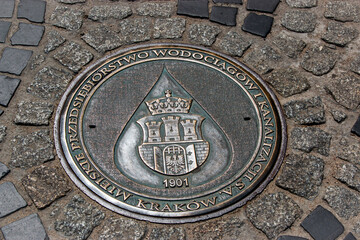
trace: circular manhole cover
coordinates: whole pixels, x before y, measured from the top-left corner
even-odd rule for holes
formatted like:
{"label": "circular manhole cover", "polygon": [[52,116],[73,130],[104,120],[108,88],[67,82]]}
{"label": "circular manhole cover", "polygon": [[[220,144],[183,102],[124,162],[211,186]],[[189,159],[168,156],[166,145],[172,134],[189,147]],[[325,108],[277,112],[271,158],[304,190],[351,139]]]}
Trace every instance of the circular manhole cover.
{"label": "circular manhole cover", "polygon": [[155,44],[126,49],[99,61],[81,74],[70,85],[62,99],[57,112],[55,130],[56,146],[63,166],[76,185],[89,196],[111,210],[128,216],[155,222],[174,223],[191,222],[218,216],[240,206],[260,192],[275,175],[282,160],[286,145],[286,129],[279,105],[273,93],[257,75],[244,65],[231,58],[207,49],[188,45],[166,44]]}

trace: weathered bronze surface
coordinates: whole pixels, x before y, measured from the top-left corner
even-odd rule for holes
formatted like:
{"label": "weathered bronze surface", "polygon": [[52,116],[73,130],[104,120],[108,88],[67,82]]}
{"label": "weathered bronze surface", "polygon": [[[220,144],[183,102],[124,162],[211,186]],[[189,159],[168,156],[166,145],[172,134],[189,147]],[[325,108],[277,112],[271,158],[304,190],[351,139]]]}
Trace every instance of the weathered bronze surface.
{"label": "weathered bronze surface", "polygon": [[55,125],[55,134],[57,150],[66,171],[79,188],[92,198],[110,209],[130,217],[157,222],[172,223],[191,222],[218,216],[240,206],[260,192],[275,175],[281,163],[286,143],[286,129],[278,102],[271,91],[261,79],[247,67],[235,60],[210,50],[193,46],[172,44],[155,44],[126,49],[102,60],[90,67],[76,78],[67,90],[58,108]]}

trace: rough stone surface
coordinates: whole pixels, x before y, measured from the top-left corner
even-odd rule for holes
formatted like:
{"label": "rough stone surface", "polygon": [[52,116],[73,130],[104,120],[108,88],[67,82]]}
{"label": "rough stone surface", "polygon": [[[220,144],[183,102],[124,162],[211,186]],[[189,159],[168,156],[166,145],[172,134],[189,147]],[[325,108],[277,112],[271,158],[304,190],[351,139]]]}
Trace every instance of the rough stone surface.
{"label": "rough stone surface", "polygon": [[125,5],[119,6],[108,6],[104,5],[106,6],[95,6],[90,10],[88,18],[95,21],[101,21],[106,20],[111,18],[114,19],[120,20],[125,18],[131,15],[132,11],[130,7]]}
{"label": "rough stone surface", "polygon": [[177,10],[177,14],[190,16],[193,17],[208,18],[209,16],[208,4],[208,0],[178,0]]}
{"label": "rough stone surface", "polygon": [[59,27],[64,28],[71,31],[79,30],[81,27],[83,22],[84,12],[79,10],[74,10],[70,8],[66,7],[58,6],[54,11],[51,16],[51,21],[53,25]]}
{"label": "rough stone surface", "polygon": [[169,18],[175,10],[176,4],[173,2],[156,3],[152,2],[146,2],[144,3],[143,3],[136,8],[136,13],[139,15],[155,17],[164,17]]}
{"label": "rough stone surface", "polygon": [[189,35],[190,41],[193,43],[200,44],[206,46],[211,46],[215,41],[217,36],[221,31],[219,27],[211,25],[205,24],[193,24],[190,26]]}
{"label": "rough stone surface", "polygon": [[285,112],[285,114],[289,119],[294,118],[297,123],[305,125],[318,124],[326,123],[324,106],[320,97],[316,97],[312,98],[303,100],[295,100],[287,103],[283,105],[283,108]]}
{"label": "rough stone surface", "polygon": [[12,141],[12,146],[13,151],[11,157],[10,165],[13,167],[18,167],[26,169],[34,166],[39,165],[47,161],[52,160],[55,158],[53,150],[53,142],[50,137],[50,130],[41,130],[27,135],[17,135]]}
{"label": "rough stone surface", "polygon": [[351,63],[350,70],[359,75],[360,75],[360,55],[358,55]]}
{"label": "rough stone surface", "polygon": [[258,15],[255,13],[251,13],[244,19],[244,23],[242,26],[242,30],[249,33],[260,36],[264,38],[270,33],[273,24],[274,18],[269,16],[263,15]]}
{"label": "rough stone surface", "polygon": [[28,194],[35,204],[37,208],[43,208],[49,205],[57,199],[67,194],[65,193],[71,190],[69,184],[61,170],[57,167],[53,167],[39,166],[33,170],[30,174],[26,175],[22,180],[22,184],[23,184]]}
{"label": "rough stone surface", "polygon": [[331,1],[327,3],[326,8],[324,14],[325,17],[328,18],[343,22],[354,21],[359,22],[360,20],[360,11],[359,6],[345,1]]}
{"label": "rough stone surface", "polygon": [[301,67],[317,76],[320,76],[325,74],[331,71],[334,67],[336,63],[338,57],[337,53],[333,50],[327,47],[318,45],[314,45],[309,49],[306,52],[301,63]]}
{"label": "rough stone surface", "polygon": [[107,219],[101,232],[100,233],[99,240],[109,240],[128,239],[132,238],[130,239],[138,240],[143,239],[147,231],[147,226],[136,221],[131,219],[127,219],[111,217]]}
{"label": "rough stone surface", "polygon": [[47,53],[54,50],[59,46],[65,42],[66,40],[62,35],[61,37],[60,33],[54,30],[52,31],[50,31],[47,35],[47,42],[44,48],[44,52]]}
{"label": "rough stone surface", "polygon": [[314,199],[318,194],[322,181],[324,174],[324,161],[320,158],[314,156],[302,154],[292,154],[287,156],[284,164],[283,165],[283,169],[281,174],[276,181],[276,185],[289,191],[295,194],[308,199]]}
{"label": "rough stone surface", "polygon": [[57,60],[63,65],[67,67],[74,72],[78,72],[81,68],[90,62],[93,58],[93,57],[92,53],[87,50],[80,45],[74,42],[68,42],[60,48],[58,52],[53,57]]}
{"label": "rough stone surface", "polygon": [[224,25],[231,26],[236,26],[236,17],[238,10],[238,9],[233,7],[217,6],[213,6],[211,12],[210,17],[210,21],[216,22]]}
{"label": "rough stone surface", "polygon": [[346,188],[337,186],[329,186],[326,190],[324,198],[328,203],[335,211],[340,217],[347,219],[349,219],[356,216],[360,213],[360,194],[351,191]]}
{"label": "rough stone surface", "polygon": [[24,18],[30,21],[38,23],[43,23],[44,21],[45,12],[46,8],[46,1],[40,0],[20,0],[18,7],[17,17],[20,18]]}
{"label": "rough stone surface", "polygon": [[319,240],[324,240],[331,239],[335,240],[337,237],[343,233],[344,229],[343,225],[339,221],[331,212],[319,205],[304,219],[301,225],[314,239]]}
{"label": "rough stone surface", "polygon": [[23,23],[19,23],[19,29],[18,31],[14,33],[10,40],[11,40],[12,45],[36,46],[38,46],[40,41],[42,38],[45,28],[46,27],[32,24]]}
{"label": "rough stone surface", "polygon": [[49,239],[44,227],[38,215],[39,214],[32,214],[28,216],[17,221],[11,223],[1,228],[1,230],[3,233],[6,240],[20,240],[24,239],[29,240],[47,240]]}
{"label": "rough stone surface", "polygon": [[15,92],[21,81],[20,79],[17,79],[2,75],[0,75],[0,105],[7,107],[11,99]]}
{"label": "rough stone surface", "polygon": [[350,163],[342,163],[337,165],[335,174],[334,175],[335,178],[344,183],[348,186],[357,190],[360,192],[360,170],[354,165]]}
{"label": "rough stone surface", "polygon": [[277,7],[280,1],[281,0],[265,0],[267,1],[261,0],[248,0],[247,3],[247,10],[264,12],[269,13],[273,13]]}
{"label": "rough stone surface", "polygon": [[330,111],[335,121],[339,123],[343,122],[347,117],[347,115],[343,112],[336,110],[332,110]]}
{"label": "rough stone surface", "polygon": [[303,33],[307,33],[312,32],[315,30],[316,24],[317,19],[315,14],[314,13],[300,10],[291,10],[287,12],[286,12],[283,17],[281,21],[282,26],[283,26],[287,29],[296,32]]}
{"label": "rough stone surface", "polygon": [[353,229],[356,234],[360,235],[360,221],[358,222],[354,225]]}
{"label": "rough stone surface", "polygon": [[344,239],[345,240],[357,240],[352,233],[348,233]]}
{"label": "rough stone surface", "polygon": [[27,204],[20,194],[17,191],[13,183],[9,182],[5,182],[0,185],[0,194],[1,198],[0,199],[0,218],[1,218],[14,212],[26,206],[27,206]]}
{"label": "rough stone surface", "polygon": [[300,208],[291,198],[280,192],[278,193],[267,194],[262,197],[257,199],[250,202],[245,211],[247,216],[254,226],[262,231],[266,234],[268,238],[273,238],[283,231],[291,226],[295,221],[295,220],[301,216],[302,212]]}
{"label": "rough stone surface", "polygon": [[252,230],[252,226],[249,222],[237,217],[233,217],[219,220],[209,221],[199,225],[193,229],[194,235],[194,239],[211,240],[230,240],[237,239],[256,240],[258,239],[255,230]]}
{"label": "rough stone surface", "polygon": [[345,46],[357,37],[359,33],[356,29],[348,27],[346,27],[341,23],[334,22],[330,22],[328,25],[326,33],[322,36],[322,38],[325,42],[337,45],[341,47]]}
{"label": "rough stone surface", "polygon": [[309,8],[316,7],[317,5],[317,0],[286,0],[286,2],[290,7],[299,8]]}
{"label": "rough stone surface", "polygon": [[354,139],[348,139],[344,138],[339,141],[339,147],[337,148],[338,152],[337,153],[337,157],[341,159],[357,165],[357,167],[360,167],[360,144],[358,141],[354,141]]}
{"label": "rough stone surface", "polygon": [[243,4],[243,1],[241,0],[213,0],[214,3],[224,3],[239,4]]}
{"label": "rough stone surface", "polygon": [[248,40],[248,37],[241,33],[236,31],[230,31],[222,38],[221,39],[219,45],[221,49],[231,55],[235,55],[236,56],[241,57],[247,49],[251,46],[252,42],[251,40]]}
{"label": "rough stone surface", "polygon": [[90,30],[84,35],[82,37],[83,40],[97,51],[101,53],[103,53],[107,51],[115,49],[122,45],[120,38],[116,33],[110,30],[104,26],[99,26]]}
{"label": "rough stone surface", "polygon": [[1,1],[0,16],[2,18],[11,18],[14,10],[15,0],[3,0]]}
{"label": "rough stone surface", "polygon": [[360,78],[352,74],[347,73],[338,75],[333,74],[329,82],[325,85],[325,89],[330,93],[337,103],[349,109],[355,109],[359,106],[360,102]]}
{"label": "rough stone surface", "polygon": [[316,152],[322,155],[327,156],[329,155],[331,138],[332,138],[330,134],[318,128],[314,127],[305,127],[301,128],[294,128],[291,134],[292,143],[291,144],[292,148],[300,150],[308,153],[312,151]]}
{"label": "rough stone surface", "polygon": [[245,56],[244,61],[256,69],[260,74],[264,74],[268,73],[274,69],[274,67],[279,63],[277,62],[281,60],[281,55],[279,54],[277,50],[268,45],[266,45],[262,47],[261,48],[257,47],[251,52]]}
{"label": "rough stone surface", "polygon": [[163,38],[170,39],[181,38],[185,30],[186,26],[186,20],[182,18],[170,18],[166,19],[159,19],[155,20],[153,37],[156,38]]}
{"label": "rough stone surface", "polygon": [[57,0],[58,2],[68,4],[85,3],[87,1],[85,0]]}
{"label": "rough stone surface", "polygon": [[98,226],[105,217],[104,213],[95,207],[88,203],[79,195],[75,195],[62,211],[62,216],[56,220],[54,226],[56,231],[62,232],[67,238],[82,240],[86,240],[95,227]]}
{"label": "rough stone surface", "polygon": [[36,101],[38,102],[30,101],[23,101],[18,104],[18,110],[14,120],[15,124],[32,125],[40,126],[41,125],[49,125],[49,120],[53,112],[53,105],[46,102],[42,102]]}
{"label": "rough stone surface", "polygon": [[58,99],[62,95],[65,90],[67,85],[70,81],[72,79],[72,75],[70,73],[51,67],[45,67],[39,71],[36,75],[33,83],[31,83],[27,90],[29,93],[47,100],[54,100]]}
{"label": "rough stone surface", "polygon": [[284,97],[289,97],[303,92],[309,89],[310,85],[307,79],[298,71],[292,68],[284,68],[286,69],[281,69],[272,71],[265,79],[265,80],[271,84],[278,93]]}
{"label": "rough stone surface", "polygon": [[300,237],[286,235],[282,235],[284,236],[280,236],[280,237],[276,239],[279,240],[308,240],[308,239]]}
{"label": "rough stone surface", "polygon": [[32,60],[31,62],[30,69],[33,70],[35,69],[44,62],[45,62],[46,59],[45,56],[40,54],[41,55],[36,55]]}
{"label": "rough stone surface", "polygon": [[6,135],[6,133],[7,127],[2,125],[0,125],[0,143],[3,142]]}
{"label": "rough stone surface", "polygon": [[7,35],[9,31],[11,24],[11,22],[1,21],[0,22],[0,43],[4,43],[6,40]]}
{"label": "rough stone surface", "polygon": [[295,38],[296,37],[289,36],[283,32],[281,32],[278,36],[277,35],[273,41],[272,41],[276,47],[278,47],[284,55],[285,54],[291,58],[297,58],[306,46],[306,44],[303,40]]}
{"label": "rough stone surface", "polygon": [[174,239],[181,240],[185,240],[186,238],[186,234],[185,230],[181,227],[169,227],[171,228],[164,227],[161,227],[157,228],[153,228],[150,233],[149,239],[153,239],[170,240]]}
{"label": "rough stone surface", "polygon": [[5,164],[4,164],[0,162],[0,180],[6,175],[10,172],[10,171]]}
{"label": "rough stone surface", "polygon": [[20,75],[26,66],[32,54],[32,51],[30,50],[19,49],[6,47],[3,52],[2,56],[0,60],[0,72],[10,73],[11,74]]}
{"label": "rough stone surface", "polygon": [[126,43],[127,44],[141,42],[150,40],[151,36],[151,31],[153,27],[152,25],[152,21],[147,17],[142,17],[140,18],[126,19],[119,22],[119,35],[122,43]]}

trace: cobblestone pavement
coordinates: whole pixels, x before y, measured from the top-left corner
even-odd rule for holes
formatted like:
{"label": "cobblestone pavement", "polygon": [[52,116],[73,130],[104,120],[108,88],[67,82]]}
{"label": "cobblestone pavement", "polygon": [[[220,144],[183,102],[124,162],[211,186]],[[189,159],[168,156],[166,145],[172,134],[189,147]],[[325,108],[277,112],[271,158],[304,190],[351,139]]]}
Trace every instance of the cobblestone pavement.
{"label": "cobblestone pavement", "polygon": [[[0,239],[239,239],[360,239],[360,122],[359,118],[360,90],[360,2],[356,0],[243,0],[152,1],[96,0],[0,0],[0,207]],[[98,59],[112,52],[142,42],[150,43],[169,42],[199,44],[235,57],[260,74],[273,88],[282,105],[287,118],[289,141],[285,161],[276,177],[261,194],[244,206],[216,219],[189,224],[163,225],[130,219],[109,211],[87,197],[73,184],[62,168],[54,149],[53,132],[54,112],[64,91],[76,74]]]}

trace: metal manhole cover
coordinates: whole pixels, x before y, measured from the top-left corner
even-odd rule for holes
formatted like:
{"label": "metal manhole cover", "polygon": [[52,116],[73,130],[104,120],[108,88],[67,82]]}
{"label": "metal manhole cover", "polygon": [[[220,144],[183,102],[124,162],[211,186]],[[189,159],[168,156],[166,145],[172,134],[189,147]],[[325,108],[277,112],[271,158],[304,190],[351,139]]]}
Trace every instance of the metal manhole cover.
{"label": "metal manhole cover", "polygon": [[275,175],[282,160],[286,144],[286,128],[278,102],[271,91],[258,76],[245,66],[235,60],[208,49],[188,45],[168,44],[152,44],[126,49],[102,60],[90,67],[76,78],[63,96],[57,112],[55,130],[56,146],[63,166],[75,184],[89,196],[111,210],[132,217],[156,222],[171,223],[191,222],[218,216],[240,206],[260,192]]}

